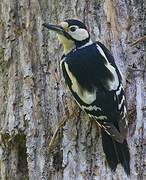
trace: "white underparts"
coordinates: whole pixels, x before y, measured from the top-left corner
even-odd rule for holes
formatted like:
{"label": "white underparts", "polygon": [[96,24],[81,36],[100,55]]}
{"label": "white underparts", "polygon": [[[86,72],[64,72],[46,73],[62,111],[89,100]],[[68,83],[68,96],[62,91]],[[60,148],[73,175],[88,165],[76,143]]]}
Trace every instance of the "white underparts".
{"label": "white underparts", "polygon": [[118,76],[115,69],[109,62],[106,56],[101,47],[97,44],[96,43],[97,48],[102,56],[104,57],[106,61],[105,65],[109,70],[112,74],[114,78],[113,82],[112,80],[108,80],[108,84],[110,89],[108,90],[116,90],[117,89],[119,85],[119,81]]}
{"label": "white underparts", "polygon": [[89,104],[90,104],[96,100],[96,89],[95,89],[91,92],[90,92],[87,90],[81,87],[77,80],[70,70],[69,69],[68,65],[66,62],[64,63],[66,71],[72,83],[72,89],[79,97],[84,103]]}

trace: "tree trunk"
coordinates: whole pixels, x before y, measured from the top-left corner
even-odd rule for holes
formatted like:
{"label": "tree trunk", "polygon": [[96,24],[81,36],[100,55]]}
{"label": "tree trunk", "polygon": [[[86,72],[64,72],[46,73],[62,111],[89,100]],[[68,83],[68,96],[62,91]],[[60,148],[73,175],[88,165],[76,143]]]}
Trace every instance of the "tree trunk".
{"label": "tree trunk", "polygon": [[[107,180],[144,179],[144,109],[145,111],[144,98],[144,38],[140,40],[144,35],[144,0],[107,0],[103,1],[97,0],[75,1],[43,0],[1,0],[0,5],[0,169],[1,167],[0,179],[5,180],[41,180]],[[65,19],[77,17],[84,22],[89,28],[91,35],[93,41],[100,41],[105,44],[112,53],[118,66],[122,71],[125,82],[129,119],[129,133],[128,140],[131,156],[131,176],[128,178],[120,164],[114,174],[107,165],[102,148],[98,126],[94,121],[89,119],[85,113],[81,111],[74,102],[70,93],[66,87],[60,69],[59,64],[62,54],[62,46],[60,46],[54,32],[49,32],[41,26],[45,22],[53,23],[55,24]],[[68,119],[64,125],[60,128],[51,148],[47,148],[51,139],[59,123],[66,118]],[[74,112],[73,116],[70,115]]]}

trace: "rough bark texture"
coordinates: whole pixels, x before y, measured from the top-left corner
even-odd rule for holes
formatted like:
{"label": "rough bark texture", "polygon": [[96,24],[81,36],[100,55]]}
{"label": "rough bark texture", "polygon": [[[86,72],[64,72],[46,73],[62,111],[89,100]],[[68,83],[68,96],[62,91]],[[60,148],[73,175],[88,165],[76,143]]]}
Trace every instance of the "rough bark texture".
{"label": "rough bark texture", "polygon": [[[103,1],[99,0],[78,0],[72,1],[60,0],[0,0],[0,170],[0,179],[7,180],[24,179],[37,180],[41,179],[48,180],[109,180],[144,179],[144,112],[145,108],[144,101],[144,41],[140,41],[136,45],[130,46],[133,42],[144,36],[144,0],[107,0]],[[129,114],[129,135],[128,140],[131,156],[131,175],[128,179],[120,164],[115,173],[112,173],[106,164],[101,144],[101,139],[99,135],[99,130],[96,123],[88,118],[86,114],[80,111],[78,107],[74,102],[70,93],[65,86],[60,70],[59,63],[62,53],[62,46],[60,46],[56,37],[55,33],[43,29],[42,23],[46,22],[50,22],[55,24],[62,20],[76,16],[87,24],[91,33],[92,41],[98,40],[105,44],[111,51],[115,58],[116,63],[123,73],[125,81],[126,92]],[[59,122],[65,118],[69,119],[60,130],[55,140],[51,150],[48,149],[49,142]],[[74,110],[75,112],[73,117],[70,116]],[[129,66],[136,70],[130,70]]]}

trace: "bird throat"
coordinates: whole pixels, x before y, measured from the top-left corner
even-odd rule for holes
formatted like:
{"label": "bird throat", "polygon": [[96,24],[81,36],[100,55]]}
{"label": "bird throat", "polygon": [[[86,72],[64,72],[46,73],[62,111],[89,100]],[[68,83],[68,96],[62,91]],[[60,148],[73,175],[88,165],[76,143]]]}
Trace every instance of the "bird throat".
{"label": "bird throat", "polygon": [[58,38],[61,43],[62,45],[63,43],[64,50],[64,54],[66,54],[70,52],[71,50],[75,48],[75,44],[74,41],[68,39],[64,36],[58,33],[57,34]]}

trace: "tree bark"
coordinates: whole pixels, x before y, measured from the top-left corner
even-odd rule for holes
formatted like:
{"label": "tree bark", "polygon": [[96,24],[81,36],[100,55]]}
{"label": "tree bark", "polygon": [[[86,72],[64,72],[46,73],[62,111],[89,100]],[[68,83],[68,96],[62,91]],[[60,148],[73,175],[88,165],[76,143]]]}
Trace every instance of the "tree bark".
{"label": "tree bark", "polygon": [[[144,98],[144,70],[145,66],[144,57],[144,39],[137,41],[144,36],[144,0],[107,0],[103,1],[97,0],[77,0],[73,1],[45,0],[1,0],[0,5],[0,170],[0,179],[5,180],[21,180],[23,179],[38,180],[109,180],[144,179],[144,113],[145,109]],[[129,120],[129,132],[128,141],[131,157],[131,176],[127,177],[122,167],[119,164],[115,173],[111,172],[107,165],[102,148],[98,126],[94,121],[89,119],[85,113],[81,111],[74,102],[70,93],[66,87],[60,70],[59,63],[61,59],[63,49],[59,44],[54,32],[49,32],[41,26],[45,22],[53,23],[55,24],[66,19],[74,18],[77,17],[84,22],[89,28],[91,35],[93,41],[100,41],[107,46],[114,56],[117,65],[123,74],[127,100]],[[59,123],[65,118],[69,120],[60,128],[51,148],[47,148],[51,139]],[[74,112],[73,116],[70,115]]]}

